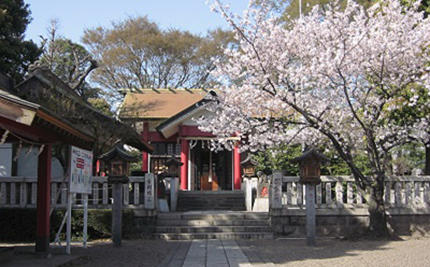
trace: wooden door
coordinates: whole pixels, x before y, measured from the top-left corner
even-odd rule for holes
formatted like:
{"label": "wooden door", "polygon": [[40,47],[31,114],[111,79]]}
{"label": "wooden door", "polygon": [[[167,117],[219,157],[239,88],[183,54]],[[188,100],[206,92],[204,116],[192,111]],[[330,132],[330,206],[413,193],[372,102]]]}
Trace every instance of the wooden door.
{"label": "wooden door", "polygon": [[207,157],[207,155],[202,155],[202,170],[200,180],[200,185],[201,185],[200,189],[203,191],[217,191],[219,188],[219,184],[218,179],[216,175],[214,163],[212,159],[212,152],[210,151],[202,151],[202,153],[206,154],[210,157]]}

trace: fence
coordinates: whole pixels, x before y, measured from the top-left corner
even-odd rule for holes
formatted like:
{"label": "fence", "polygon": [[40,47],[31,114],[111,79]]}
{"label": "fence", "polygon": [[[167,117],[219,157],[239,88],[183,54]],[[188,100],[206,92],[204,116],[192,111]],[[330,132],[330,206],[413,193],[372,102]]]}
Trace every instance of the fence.
{"label": "fence", "polygon": [[[35,208],[37,201],[37,177],[0,177],[0,208]],[[112,201],[112,189],[110,184],[108,184],[107,177],[93,177],[92,186],[92,192],[88,198],[88,204],[89,208],[111,209]],[[123,203],[125,208],[143,208],[145,197],[144,177],[129,177],[129,183],[123,185]],[[67,183],[63,183],[63,178],[53,178],[51,181],[51,204],[56,207],[65,208],[67,203]],[[80,207],[82,204],[82,194],[75,194],[74,199],[74,207]]]}
{"label": "fence", "polygon": [[[384,201],[388,209],[408,209],[416,212],[420,209],[427,210],[430,205],[430,176],[404,176],[400,177],[389,177],[385,183]],[[357,187],[353,178],[349,176],[322,176],[320,184],[316,186],[316,197],[315,201],[317,209],[347,209],[368,208],[362,193]],[[305,194],[304,185],[299,183],[299,177],[281,176],[276,177],[276,175],[272,178],[271,199],[271,208],[276,210],[283,209],[285,210],[304,209],[305,205]]]}

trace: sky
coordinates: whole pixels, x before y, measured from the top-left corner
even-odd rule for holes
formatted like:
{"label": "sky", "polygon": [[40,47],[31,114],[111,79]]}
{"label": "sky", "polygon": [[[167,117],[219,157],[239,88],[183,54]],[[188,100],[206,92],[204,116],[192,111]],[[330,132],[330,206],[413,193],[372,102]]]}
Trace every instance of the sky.
{"label": "sky", "polygon": [[[113,21],[117,22],[129,17],[142,16],[147,16],[151,21],[155,22],[164,29],[173,28],[190,31],[191,33],[204,35],[209,30],[219,27],[227,29],[228,25],[220,15],[212,12],[209,7],[206,0],[23,0],[30,5],[29,7],[31,13],[32,21],[27,28],[26,33],[26,39],[31,39],[37,43],[40,43],[40,35],[46,36],[49,24],[52,19],[58,19],[59,23],[59,33],[63,36],[70,39],[75,42],[79,42],[83,34],[85,29],[101,26],[110,26]],[[235,13],[241,13],[248,6],[248,0],[224,0],[223,3],[230,4],[231,10]]]}

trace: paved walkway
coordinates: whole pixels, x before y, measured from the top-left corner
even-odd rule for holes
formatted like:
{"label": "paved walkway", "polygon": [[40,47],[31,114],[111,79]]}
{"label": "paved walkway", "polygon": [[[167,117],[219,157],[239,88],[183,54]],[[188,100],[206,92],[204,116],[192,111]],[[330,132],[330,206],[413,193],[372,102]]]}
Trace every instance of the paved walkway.
{"label": "paved walkway", "polygon": [[232,240],[196,240],[191,242],[184,242],[178,246],[178,247],[172,258],[169,259],[162,265],[170,267],[200,267],[204,266],[207,267],[250,267],[251,265],[246,255],[242,251],[236,241]]}

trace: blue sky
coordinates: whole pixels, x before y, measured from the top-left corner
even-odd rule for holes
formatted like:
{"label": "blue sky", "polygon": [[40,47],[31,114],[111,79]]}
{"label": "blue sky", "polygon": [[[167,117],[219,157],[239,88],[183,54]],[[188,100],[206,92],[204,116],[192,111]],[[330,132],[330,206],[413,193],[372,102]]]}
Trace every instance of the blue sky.
{"label": "blue sky", "polygon": [[[228,28],[227,24],[219,14],[211,12],[205,0],[24,0],[30,5],[31,15],[33,19],[26,32],[26,39],[32,39],[39,44],[40,39],[38,35],[46,35],[48,25],[51,19],[55,18],[59,20],[60,27],[59,31],[61,35],[71,39],[76,42],[79,42],[85,29],[100,26],[110,26],[112,21],[118,21],[131,16],[142,16],[147,15],[150,20],[155,22],[160,25],[164,30],[172,27],[198,34],[204,34],[210,29],[214,29],[218,27]],[[225,0],[222,2],[230,4],[232,10],[236,13],[241,13],[248,6],[248,0]]]}

